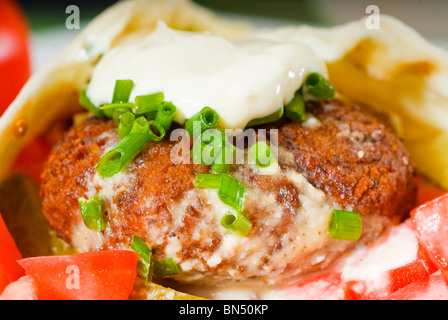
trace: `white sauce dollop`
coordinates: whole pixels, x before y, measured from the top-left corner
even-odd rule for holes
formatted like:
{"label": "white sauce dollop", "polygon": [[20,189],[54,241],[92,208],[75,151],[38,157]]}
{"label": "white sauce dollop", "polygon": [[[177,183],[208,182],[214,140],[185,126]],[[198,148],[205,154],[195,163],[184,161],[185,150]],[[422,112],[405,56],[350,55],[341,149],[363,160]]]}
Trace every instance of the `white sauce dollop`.
{"label": "white sauce dollop", "polygon": [[105,54],[94,69],[87,93],[92,102],[96,105],[111,103],[116,79],[130,79],[134,81],[134,87],[129,102],[134,102],[136,96],[159,92],[163,92],[167,101],[171,101],[177,106],[177,112],[174,120],[181,124],[206,106],[213,108],[219,115],[221,120],[220,127],[232,129],[243,128],[250,120],[271,114],[290,101],[308,73],[317,71],[327,77],[327,71],[324,63],[308,46],[295,42],[284,42],[256,39],[246,39],[242,41],[232,41],[206,33],[197,33],[173,30],[166,26],[163,22],[159,22],[156,30],[147,37],[136,43],[114,48]]}

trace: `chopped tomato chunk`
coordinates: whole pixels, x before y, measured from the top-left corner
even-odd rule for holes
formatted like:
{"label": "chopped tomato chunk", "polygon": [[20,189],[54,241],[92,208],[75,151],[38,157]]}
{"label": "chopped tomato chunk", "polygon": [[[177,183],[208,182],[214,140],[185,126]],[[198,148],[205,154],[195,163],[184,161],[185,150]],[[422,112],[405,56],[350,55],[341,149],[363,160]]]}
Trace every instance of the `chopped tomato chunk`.
{"label": "chopped tomato chunk", "polygon": [[402,289],[397,291],[388,297],[388,300],[448,300],[448,287],[446,282],[440,270],[431,275],[429,278],[421,279],[417,281],[411,283]]}
{"label": "chopped tomato chunk", "polygon": [[429,258],[424,248],[419,244],[417,235],[409,219],[405,222],[392,228],[390,232],[381,237],[370,246],[354,255],[348,266],[344,268],[343,278],[346,283],[348,296],[352,299],[357,300],[376,300],[386,298],[395,292],[405,287],[411,283],[429,278],[437,269]]}
{"label": "chopped tomato chunk", "polygon": [[430,258],[438,268],[442,269],[444,272],[448,272],[448,194],[445,195],[424,204],[418,207],[411,212],[411,217],[421,245],[425,248]]}
{"label": "chopped tomato chunk", "polygon": [[420,205],[432,200],[433,200],[441,196],[446,193],[446,191],[439,187],[427,181],[420,177],[417,181],[418,181],[417,203]]}
{"label": "chopped tomato chunk", "polygon": [[36,276],[39,280],[39,287],[45,299],[58,300],[124,300],[128,298],[132,290],[136,274],[136,268],[138,259],[138,255],[134,252],[129,250],[106,250],[102,251],[89,252],[62,256],[50,256],[34,257],[20,260],[19,263],[25,270],[27,275]]}
{"label": "chopped tomato chunk", "polygon": [[28,25],[26,18],[19,5],[18,1],[10,0],[0,0],[0,81],[1,88],[0,93],[0,117],[14,99],[31,74],[31,70],[29,48],[29,38],[30,34]]}
{"label": "chopped tomato chunk", "polygon": [[20,278],[24,274],[23,270],[17,262],[22,256],[18,249],[0,214],[0,254],[1,252],[0,261],[0,294],[8,284]]}
{"label": "chopped tomato chunk", "polygon": [[423,262],[419,260],[417,260],[398,268],[389,271],[388,273],[390,281],[390,286],[389,291],[392,293],[404,287],[413,282],[423,279],[428,278],[430,275],[427,270]]}

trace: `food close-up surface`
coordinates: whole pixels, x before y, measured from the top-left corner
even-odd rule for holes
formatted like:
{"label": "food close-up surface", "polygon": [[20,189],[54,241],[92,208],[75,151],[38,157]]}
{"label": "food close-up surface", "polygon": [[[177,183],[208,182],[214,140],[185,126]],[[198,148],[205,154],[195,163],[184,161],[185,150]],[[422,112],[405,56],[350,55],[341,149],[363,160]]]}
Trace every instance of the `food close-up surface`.
{"label": "food close-up surface", "polygon": [[375,5],[362,1],[250,1],[134,0],[61,3],[49,7],[30,1],[5,0],[0,2],[0,197],[0,300],[448,300],[448,27],[444,14],[448,5],[440,1],[392,1]]}

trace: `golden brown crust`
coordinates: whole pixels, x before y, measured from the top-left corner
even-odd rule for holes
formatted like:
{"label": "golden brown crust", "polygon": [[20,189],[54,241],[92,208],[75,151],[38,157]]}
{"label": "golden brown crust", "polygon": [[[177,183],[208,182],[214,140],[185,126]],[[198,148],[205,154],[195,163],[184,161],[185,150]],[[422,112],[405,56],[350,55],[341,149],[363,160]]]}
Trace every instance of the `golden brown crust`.
{"label": "golden brown crust", "polygon": [[289,122],[274,126],[279,128],[279,145],[283,146],[293,153],[295,158],[295,169],[304,174],[314,186],[324,191],[338,203],[345,207],[351,207],[362,214],[376,214],[399,219],[403,218],[413,207],[417,190],[415,169],[409,155],[402,142],[387,123],[366,109],[340,100],[333,100],[324,102],[312,102],[307,104],[307,111],[319,120],[320,124],[315,126],[303,126],[296,122]]}
{"label": "golden brown crust", "polygon": [[[300,229],[299,223],[314,224],[300,219],[314,219],[300,216],[303,209],[300,196],[303,192],[286,172],[297,171],[303,174],[311,184],[320,189],[342,208],[359,211],[363,217],[363,240],[368,241],[376,237],[392,222],[396,222],[409,212],[415,198],[414,168],[402,143],[387,126],[371,113],[337,100],[320,103],[310,103],[307,107],[320,124],[311,126],[282,120],[268,127],[279,129],[279,146],[291,154],[293,160],[278,158],[283,174],[263,175],[255,172],[250,165],[232,165],[230,173],[239,178],[251,193],[243,212],[253,224],[247,243],[262,243],[262,247],[252,246],[230,255],[222,254],[218,265],[211,262],[225,240],[213,207],[217,204],[206,195],[195,191],[193,180],[197,174],[211,172],[209,167],[196,164],[174,164],[170,158],[171,149],[178,142],[165,140],[157,143],[148,143],[126,170],[126,175],[132,178],[105,198],[107,230],[103,233],[104,241],[98,249],[129,247],[133,234],[143,238],[151,247],[156,258],[167,258],[173,245],[179,247],[175,253],[177,261],[194,263],[194,268],[181,277],[192,276],[193,282],[202,277],[216,279],[258,277],[276,278],[322,268],[336,259],[354,243],[319,239],[325,238],[326,228]],[[92,185],[98,193],[100,186],[92,183],[95,173],[95,166],[103,153],[118,140],[116,127],[112,121],[90,119],[69,130],[62,140],[52,151],[42,175],[41,194],[43,201],[43,211],[50,224],[70,243],[73,239],[74,226],[81,221],[77,199],[92,194]],[[256,266],[240,261],[253,254],[258,258]],[[302,247],[294,242],[296,238],[313,239]],[[326,255],[325,261],[315,266],[316,255]],[[285,259],[285,251],[292,254]],[[267,205],[268,197],[272,205]]]}

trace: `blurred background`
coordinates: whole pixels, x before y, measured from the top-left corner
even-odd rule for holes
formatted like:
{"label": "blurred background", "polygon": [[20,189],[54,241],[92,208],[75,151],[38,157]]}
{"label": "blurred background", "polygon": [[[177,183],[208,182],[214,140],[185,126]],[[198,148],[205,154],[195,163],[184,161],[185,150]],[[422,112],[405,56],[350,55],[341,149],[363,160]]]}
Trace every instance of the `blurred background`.
{"label": "blurred background", "polygon": [[[195,0],[195,2],[219,12],[223,15],[245,19],[257,24],[272,26],[291,23],[306,23],[315,25],[330,26],[361,18],[366,15],[366,6],[374,4],[379,7],[381,14],[387,14],[397,17],[413,27],[431,41],[448,49],[448,1],[440,0],[386,0],[382,1],[346,0]],[[65,12],[67,5],[76,5],[80,8],[81,22],[81,29],[86,23],[103,10],[118,1],[110,0],[90,0],[52,1],[18,0],[28,19],[32,32],[32,69],[37,68],[50,59],[62,49],[80,30],[66,30],[65,21],[68,16]]]}

